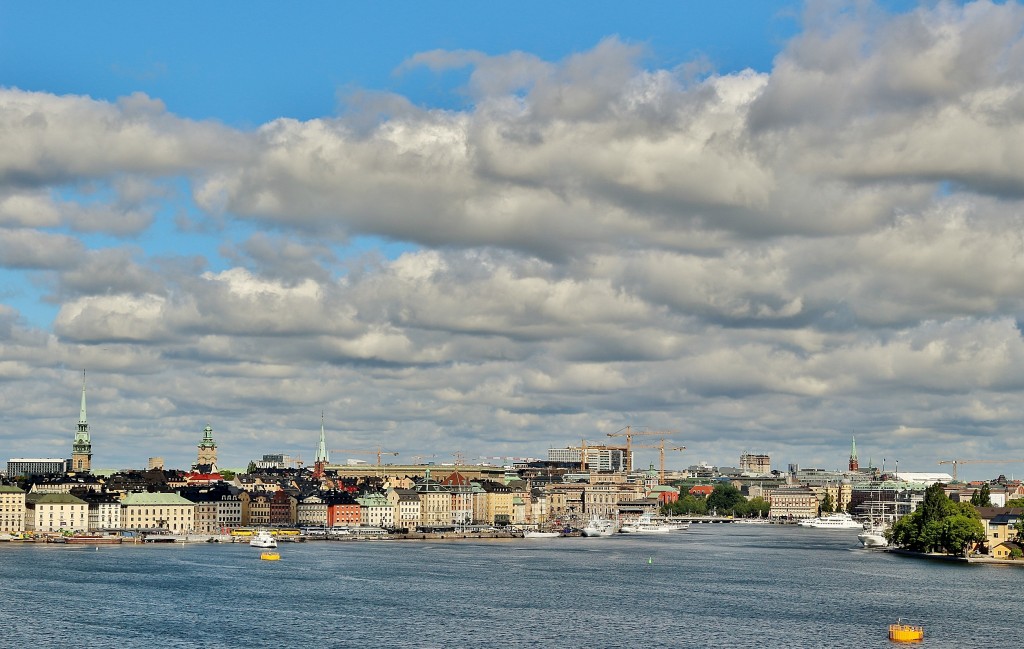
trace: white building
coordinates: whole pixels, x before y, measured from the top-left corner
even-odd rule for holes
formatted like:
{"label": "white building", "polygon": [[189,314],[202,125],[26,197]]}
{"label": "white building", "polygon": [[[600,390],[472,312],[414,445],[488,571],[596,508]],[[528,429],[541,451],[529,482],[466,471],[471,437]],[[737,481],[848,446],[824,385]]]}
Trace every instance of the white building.
{"label": "white building", "polygon": [[53,533],[62,531],[85,532],[89,530],[89,508],[87,502],[69,494],[31,494],[26,497],[25,524],[26,530],[38,533]]}
{"label": "white building", "polygon": [[195,504],[177,494],[163,493],[129,493],[122,502],[122,526],[126,529],[166,529],[173,533],[183,534],[195,531]]}

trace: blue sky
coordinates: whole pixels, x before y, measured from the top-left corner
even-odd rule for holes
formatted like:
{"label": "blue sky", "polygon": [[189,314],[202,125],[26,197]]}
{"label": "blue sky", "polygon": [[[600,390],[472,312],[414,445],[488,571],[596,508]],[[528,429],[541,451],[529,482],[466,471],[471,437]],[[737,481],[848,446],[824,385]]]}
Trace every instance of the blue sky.
{"label": "blue sky", "polygon": [[[99,464],[136,465],[157,454],[185,466],[207,421],[217,430],[228,464],[245,463],[255,451],[311,455],[323,410],[340,449],[384,445],[406,454],[543,455],[547,448],[633,426],[676,431],[689,460],[733,465],[742,451],[769,452],[779,462],[842,467],[854,433],[864,457],[908,458],[900,466],[933,471],[941,458],[1024,457],[1018,437],[1023,286],[1017,286],[1020,204],[1017,129],[1022,12],[1019,3],[864,2],[646,2],[641,10],[618,3],[317,3],[291,7],[275,3],[6,3],[0,7],[0,381],[7,434],[0,434],[0,455],[60,455],[76,415],[78,371],[90,371]],[[1015,471],[1009,465],[964,467],[965,475]]]}

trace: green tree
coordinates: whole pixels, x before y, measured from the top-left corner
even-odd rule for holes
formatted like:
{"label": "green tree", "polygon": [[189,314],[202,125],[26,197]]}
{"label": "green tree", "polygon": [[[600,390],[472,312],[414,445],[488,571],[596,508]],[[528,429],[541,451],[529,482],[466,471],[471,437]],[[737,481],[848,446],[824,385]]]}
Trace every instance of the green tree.
{"label": "green tree", "polygon": [[924,500],[915,512],[898,520],[893,526],[888,534],[890,542],[894,545],[920,552],[934,552],[943,551],[950,554],[965,554],[977,544],[985,541],[984,527],[976,510],[970,503],[955,503],[947,497],[941,484],[934,484],[926,490]]}
{"label": "green tree", "polygon": [[1016,540],[1019,542],[1024,542],[1024,516],[1019,516],[1014,528],[1016,531]]}
{"label": "green tree", "polygon": [[991,492],[989,483],[983,484],[979,495],[980,497],[980,506],[985,507],[992,507],[991,496]]}
{"label": "green tree", "polygon": [[227,469],[218,471],[223,479],[228,481],[233,480],[235,476],[235,472]]}
{"label": "green tree", "polygon": [[707,507],[705,499],[687,493],[681,497],[675,502],[664,505],[661,509],[662,513],[668,515],[679,515],[694,514],[701,515],[706,513]]}
{"label": "green tree", "polygon": [[829,514],[833,513],[835,505],[834,504],[831,493],[826,492],[821,504],[820,509],[821,513]]}
{"label": "green tree", "polygon": [[734,507],[745,499],[741,492],[733,484],[726,482],[721,482],[715,486],[713,491],[709,496],[707,500],[707,505],[708,509],[716,512],[720,515],[726,515],[732,512]]}
{"label": "green tree", "polygon": [[761,497],[757,497],[752,499],[739,502],[733,508],[733,515],[739,517],[767,517],[770,511],[770,504]]}
{"label": "green tree", "polygon": [[976,517],[971,517],[961,512],[945,519],[942,523],[941,540],[941,546],[948,553],[966,556],[971,549],[977,545],[985,542],[986,538],[983,523]]}

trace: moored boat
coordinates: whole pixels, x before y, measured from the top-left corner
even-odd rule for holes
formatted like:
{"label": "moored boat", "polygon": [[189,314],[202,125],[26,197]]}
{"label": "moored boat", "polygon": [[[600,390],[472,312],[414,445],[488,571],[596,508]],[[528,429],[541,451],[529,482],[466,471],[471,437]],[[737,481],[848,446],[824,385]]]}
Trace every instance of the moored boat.
{"label": "moored boat", "polygon": [[266,530],[259,530],[256,535],[253,536],[249,543],[251,547],[266,548],[277,548],[278,545],[276,539]]}
{"label": "moored boat", "polygon": [[595,516],[590,519],[586,526],[581,529],[582,536],[587,537],[605,537],[612,536],[616,531],[616,527],[614,521],[600,517]]}
{"label": "moored boat", "polygon": [[885,527],[878,525],[872,525],[859,534],[857,538],[861,542],[863,547],[869,548],[888,547],[888,540],[885,535]]}
{"label": "moored boat", "polygon": [[113,535],[87,535],[83,534],[69,536],[64,538],[64,543],[69,544],[96,545],[104,545],[121,544],[123,540],[121,536]]}
{"label": "moored boat", "polygon": [[863,524],[857,521],[847,513],[836,513],[823,517],[810,518],[801,521],[797,524],[802,527],[807,527],[819,529],[863,529]]}
{"label": "moored boat", "polygon": [[620,527],[620,533],[633,534],[654,534],[669,533],[680,529],[675,525],[662,521],[656,521],[649,515],[644,515],[635,521],[625,524]]}
{"label": "moored boat", "polygon": [[544,531],[530,530],[523,533],[524,538],[552,538],[562,536],[559,532],[553,532]]}

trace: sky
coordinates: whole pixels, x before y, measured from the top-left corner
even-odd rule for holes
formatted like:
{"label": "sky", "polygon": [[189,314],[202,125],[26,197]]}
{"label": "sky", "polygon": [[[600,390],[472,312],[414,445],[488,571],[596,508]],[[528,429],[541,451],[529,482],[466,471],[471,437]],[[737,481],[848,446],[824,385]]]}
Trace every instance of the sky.
{"label": "sky", "polygon": [[[743,451],[771,454],[773,467],[844,468],[855,436],[860,464],[922,472],[952,471],[938,462],[962,458],[961,479],[1024,475],[1021,399],[1024,373],[1024,6],[1016,2],[723,2],[646,2],[642,9],[615,2],[423,3],[8,3],[0,4],[0,457],[69,457],[85,370],[94,467],[140,467],[156,455],[175,468],[192,464],[205,425],[212,425],[222,467],[241,467],[266,453],[286,453],[312,463],[322,419],[333,460],[375,459],[372,448],[395,452],[394,460],[545,456],[550,447],[619,442],[626,426],[669,438],[668,468],[705,462],[734,467]],[[657,463],[657,450],[639,448],[637,464]]]}

